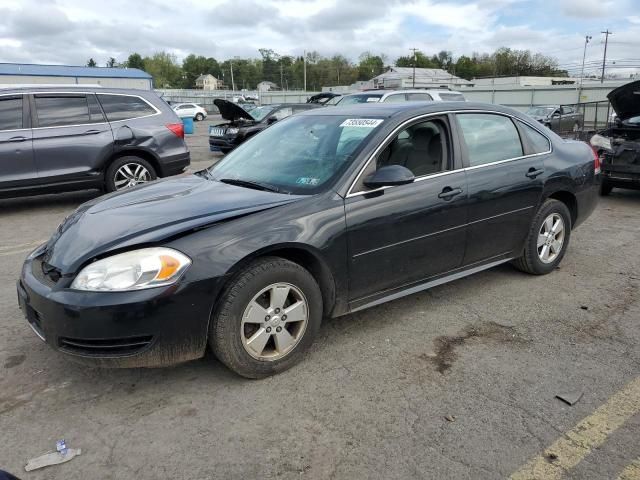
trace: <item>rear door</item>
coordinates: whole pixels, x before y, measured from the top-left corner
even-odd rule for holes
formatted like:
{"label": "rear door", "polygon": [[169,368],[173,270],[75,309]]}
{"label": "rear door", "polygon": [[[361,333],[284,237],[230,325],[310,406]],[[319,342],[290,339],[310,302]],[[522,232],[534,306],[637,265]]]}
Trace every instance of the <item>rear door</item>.
{"label": "rear door", "polygon": [[32,133],[29,127],[28,104],[22,95],[10,95],[8,96],[0,96],[0,189],[19,187],[32,182],[37,176],[37,171],[33,156],[32,143]]}
{"label": "rear door", "polygon": [[34,153],[40,182],[44,184],[71,181],[85,181],[94,178],[100,182],[100,171],[113,152],[113,135],[110,126],[107,122],[94,94],[39,93],[32,95],[33,139]]}
{"label": "rear door", "polygon": [[[469,196],[469,222],[464,266],[511,257],[520,253],[527,235],[544,187],[544,156],[551,149],[548,139],[537,131],[508,116],[495,113],[456,113],[463,144]],[[524,129],[530,130],[545,142],[535,153]]]}

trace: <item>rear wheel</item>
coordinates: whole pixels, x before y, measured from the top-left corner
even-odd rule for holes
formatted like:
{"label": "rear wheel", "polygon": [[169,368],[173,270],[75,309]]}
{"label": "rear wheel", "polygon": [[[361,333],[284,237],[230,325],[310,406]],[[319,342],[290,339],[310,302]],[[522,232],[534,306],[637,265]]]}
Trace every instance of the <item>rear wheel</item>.
{"label": "rear wheel", "polygon": [[261,378],[281,372],[291,367],[301,360],[305,350],[312,344],[320,326],[323,308],[322,297],[319,287],[312,275],[300,265],[278,257],[266,257],[255,262],[239,272],[224,293],[210,324],[209,343],[216,357],[229,368],[240,375],[249,378]]}
{"label": "rear wheel", "polygon": [[527,273],[540,275],[549,273],[555,269],[564,256],[569,243],[571,231],[571,218],[569,210],[565,204],[557,200],[548,199],[541,207],[533,219],[522,256],[513,262],[515,267]]}
{"label": "rear wheel", "polygon": [[112,192],[122,190],[157,179],[156,172],[152,165],[146,160],[135,156],[125,156],[117,159],[109,166],[105,174],[105,188],[107,192]]}
{"label": "rear wheel", "polygon": [[201,113],[197,113],[195,117],[196,122],[197,121],[201,121],[204,120],[204,115]]}

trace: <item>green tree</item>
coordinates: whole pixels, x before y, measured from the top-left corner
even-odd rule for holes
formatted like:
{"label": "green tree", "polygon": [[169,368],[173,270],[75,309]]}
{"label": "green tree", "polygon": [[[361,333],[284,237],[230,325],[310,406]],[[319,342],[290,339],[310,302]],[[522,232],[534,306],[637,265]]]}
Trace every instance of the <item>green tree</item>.
{"label": "green tree", "polygon": [[89,67],[97,67],[97,64],[93,58],[90,58],[87,62],[86,66]]}
{"label": "green tree", "polygon": [[116,59],[114,57],[110,57],[108,61],[106,63],[106,67],[112,68],[115,67],[116,63]]}
{"label": "green tree", "polygon": [[182,62],[183,80],[183,88],[194,88],[197,77],[204,74],[210,74],[217,78],[221,78],[221,70],[217,60],[211,57],[207,58],[203,56],[197,56],[193,54],[189,54]]}
{"label": "green tree", "polygon": [[358,75],[357,79],[365,81],[370,79],[384,72],[384,55],[374,55],[369,52],[364,52],[359,56]]}
{"label": "green tree", "polygon": [[127,68],[134,68],[142,70],[145,70],[145,67],[143,59],[141,55],[137,53],[133,52],[135,53],[130,54],[125,64]]}
{"label": "green tree", "polygon": [[150,57],[145,57],[143,60],[146,72],[153,76],[154,81],[154,85],[159,88],[176,88],[181,86],[183,82],[183,73],[181,68],[177,63],[175,55],[163,51],[154,54]]}
{"label": "green tree", "polygon": [[[432,58],[427,57],[424,53],[419,50],[415,52],[415,68],[440,68],[437,62]],[[394,64],[398,67],[414,67],[414,55],[406,55],[398,58]]]}

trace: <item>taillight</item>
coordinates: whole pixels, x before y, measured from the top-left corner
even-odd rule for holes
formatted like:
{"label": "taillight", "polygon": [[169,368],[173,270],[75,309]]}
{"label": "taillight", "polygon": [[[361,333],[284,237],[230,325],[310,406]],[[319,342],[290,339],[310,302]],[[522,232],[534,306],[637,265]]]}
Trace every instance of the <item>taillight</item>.
{"label": "taillight", "polygon": [[600,174],[601,172],[601,166],[599,154],[597,150],[592,146],[591,145],[591,149],[593,153],[594,161],[594,170],[595,174]]}
{"label": "taillight", "polygon": [[184,139],[184,125],[181,123],[172,123],[174,124],[169,124],[165,126],[177,136]]}

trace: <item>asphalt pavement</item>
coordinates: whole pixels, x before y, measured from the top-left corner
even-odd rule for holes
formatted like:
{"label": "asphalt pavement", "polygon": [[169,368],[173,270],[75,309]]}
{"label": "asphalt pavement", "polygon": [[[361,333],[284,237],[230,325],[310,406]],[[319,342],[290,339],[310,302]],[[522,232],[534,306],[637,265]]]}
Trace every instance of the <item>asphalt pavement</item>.
{"label": "asphalt pavement", "polygon": [[[295,479],[441,479],[552,478],[591,479],[640,478],[640,192],[616,190],[609,198],[603,198],[594,214],[573,233],[567,254],[558,270],[549,275],[535,278],[505,265],[431,290],[324,323],[317,340],[303,362],[288,372],[260,381],[248,381],[229,372],[212,357],[165,369],[104,370],[77,365],[43,344],[31,331],[17,306],[15,286],[25,254],[50,236],[60,221],[81,203],[100,194],[96,191],[0,200],[0,436],[0,467],[24,479]],[[70,448],[82,448],[82,455],[66,463],[27,473],[22,469],[28,460],[53,449],[56,440],[64,438]],[[222,158],[208,151],[205,122],[197,124],[197,134],[188,139],[196,171]],[[561,394],[584,394],[573,407],[554,397]]]}

